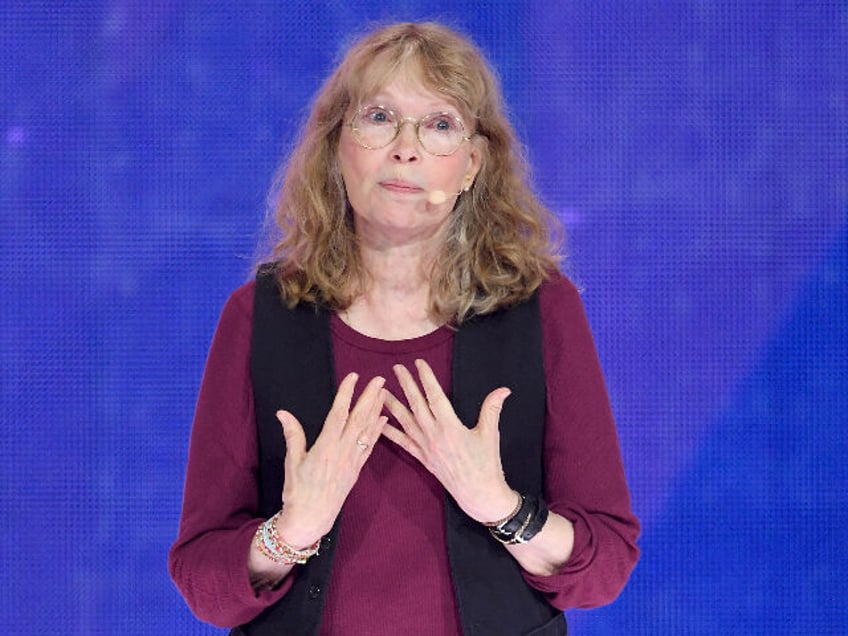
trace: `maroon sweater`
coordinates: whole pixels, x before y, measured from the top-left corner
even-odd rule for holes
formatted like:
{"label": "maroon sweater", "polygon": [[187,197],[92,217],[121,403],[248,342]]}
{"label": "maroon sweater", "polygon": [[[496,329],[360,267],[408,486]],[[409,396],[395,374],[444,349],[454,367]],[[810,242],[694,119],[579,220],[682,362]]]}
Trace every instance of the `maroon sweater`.
{"label": "maroon sweater", "polygon": [[[621,590],[638,558],[638,521],[632,512],[612,415],[593,341],[577,291],[566,278],[558,276],[542,285],[540,300],[547,396],[544,457],[546,498],[552,510],[573,521],[575,535],[572,556],[558,574],[546,577],[524,575],[528,584],[544,593],[552,605],[559,608],[591,607],[610,602]],[[169,561],[172,577],[198,618],[220,626],[235,626],[249,621],[289,590],[291,576],[275,591],[253,592],[245,563],[254,532],[263,519],[258,517],[257,441],[250,370],[250,345],[254,284],[249,283],[235,291],[224,307],[208,358],[193,424],[181,524]],[[452,585],[445,538],[444,489],[418,462],[388,440],[380,439],[346,501],[322,623],[321,634],[397,633],[432,636],[461,634]],[[361,375],[356,396],[372,376],[383,375],[389,392],[404,398],[391,367],[398,362],[412,369],[415,358],[427,359],[445,391],[450,391],[453,333],[446,327],[412,340],[384,341],[362,335],[332,316],[331,325],[337,383],[352,370]]]}

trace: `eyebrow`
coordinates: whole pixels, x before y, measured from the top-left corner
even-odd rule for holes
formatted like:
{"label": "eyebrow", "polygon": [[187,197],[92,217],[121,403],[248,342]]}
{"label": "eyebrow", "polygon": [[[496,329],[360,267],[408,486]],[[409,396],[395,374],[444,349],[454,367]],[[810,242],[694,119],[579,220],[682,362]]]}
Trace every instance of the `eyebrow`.
{"label": "eyebrow", "polygon": [[[381,106],[401,115],[401,110],[394,105],[392,99],[382,93],[378,93],[364,100],[359,104],[362,106]],[[429,109],[422,113],[422,116],[437,113],[446,113],[458,117],[460,120],[465,121],[461,113],[461,110],[449,102],[426,102],[429,104],[438,103],[439,105]]]}
{"label": "eyebrow", "polygon": [[467,129],[467,119],[462,116],[455,108],[451,107],[445,109],[429,110],[416,117],[409,116],[404,114],[397,109],[385,103],[373,102],[375,103],[366,103],[361,106],[370,108],[377,107],[387,109],[402,120],[409,118],[416,121],[420,121],[429,116],[434,115],[443,115],[457,119],[463,127]]}

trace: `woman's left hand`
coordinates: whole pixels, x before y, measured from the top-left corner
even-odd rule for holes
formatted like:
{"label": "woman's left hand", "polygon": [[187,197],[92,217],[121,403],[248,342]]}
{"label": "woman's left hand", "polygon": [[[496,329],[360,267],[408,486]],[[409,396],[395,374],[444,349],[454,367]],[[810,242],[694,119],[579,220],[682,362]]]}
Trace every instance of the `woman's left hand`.
{"label": "woman's left hand", "polygon": [[499,442],[499,421],[502,405],[511,392],[506,386],[496,389],[485,398],[475,428],[467,428],[459,419],[429,365],[424,360],[415,360],[421,387],[406,367],[397,364],[393,368],[410,408],[389,393],[384,403],[403,429],[389,425],[383,428],[383,434],[419,460],[442,484],[463,511],[473,519],[486,523],[503,519],[514,509],[518,496],[507,484],[502,469]]}

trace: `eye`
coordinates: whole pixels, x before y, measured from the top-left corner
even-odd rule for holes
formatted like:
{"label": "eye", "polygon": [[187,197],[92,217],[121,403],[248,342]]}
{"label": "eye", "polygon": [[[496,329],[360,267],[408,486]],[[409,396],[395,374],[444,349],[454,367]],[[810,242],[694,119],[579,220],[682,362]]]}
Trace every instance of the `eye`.
{"label": "eye", "polygon": [[438,113],[426,116],[420,126],[432,131],[443,134],[452,134],[461,133],[463,129],[462,125],[457,118],[447,113]]}
{"label": "eye", "polygon": [[372,126],[377,126],[390,125],[394,123],[394,117],[392,112],[380,106],[373,106],[367,108],[362,112],[361,117],[362,121]]}

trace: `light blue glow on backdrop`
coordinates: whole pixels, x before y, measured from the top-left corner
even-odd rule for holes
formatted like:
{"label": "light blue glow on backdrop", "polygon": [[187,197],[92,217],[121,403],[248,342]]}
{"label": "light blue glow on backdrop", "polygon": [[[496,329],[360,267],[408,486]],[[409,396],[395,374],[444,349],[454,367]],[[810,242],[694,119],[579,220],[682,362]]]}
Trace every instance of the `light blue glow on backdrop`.
{"label": "light blue glow on backdrop", "polygon": [[538,190],[569,228],[571,268],[581,286],[608,379],[636,510],[644,520],[643,558],[622,598],[606,609],[569,613],[574,634],[842,634],[848,632],[848,474],[847,250],[848,172],[848,8],[844,2],[709,1],[519,2],[242,2],[42,1],[6,0],[0,9],[0,275],[4,300],[0,309],[2,483],[0,621],[8,634],[214,634],[190,615],[166,575],[166,551],[175,534],[192,409],[212,331],[226,295],[246,278],[262,217],[265,190],[317,87],[350,34],[374,19],[441,18],[473,35],[500,71],[512,117],[531,154]]}

